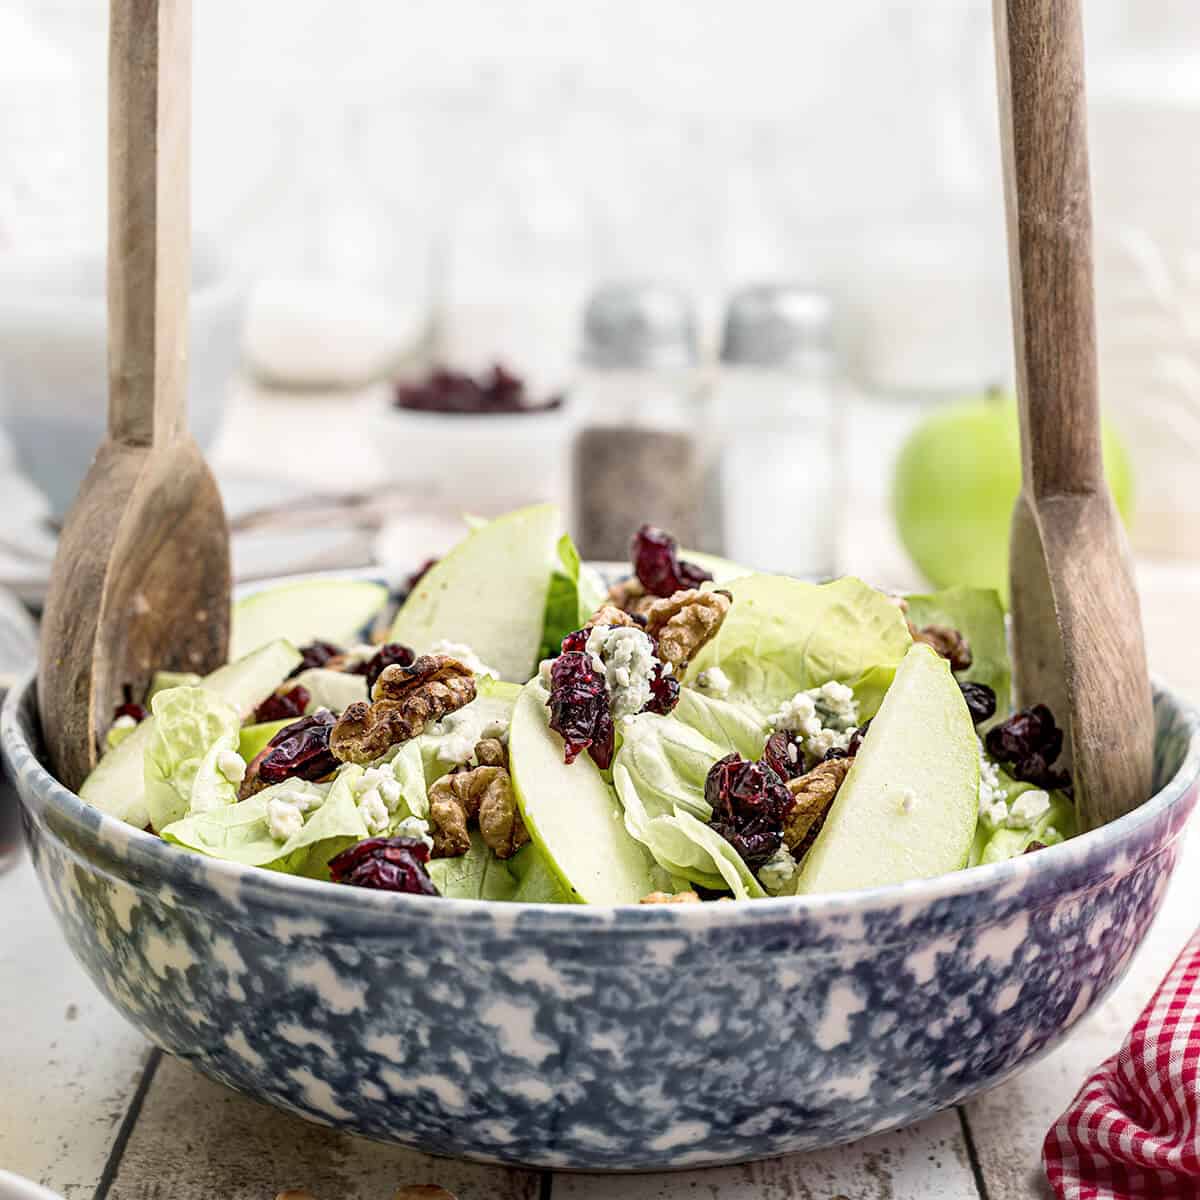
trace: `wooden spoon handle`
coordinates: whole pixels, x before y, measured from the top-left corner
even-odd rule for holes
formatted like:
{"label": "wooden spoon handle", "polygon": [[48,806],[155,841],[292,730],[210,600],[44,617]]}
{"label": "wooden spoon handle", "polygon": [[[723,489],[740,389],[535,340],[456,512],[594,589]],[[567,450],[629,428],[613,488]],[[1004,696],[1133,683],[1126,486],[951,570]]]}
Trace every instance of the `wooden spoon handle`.
{"label": "wooden spoon handle", "polygon": [[1087,145],[1081,0],[993,0],[1003,152],[1004,156],[1011,294],[1016,340],[1016,363],[1025,487],[1036,497],[1095,492],[1103,485],[1092,282],[1092,231]]}
{"label": "wooden spoon handle", "polygon": [[191,33],[191,0],[111,0],[109,55],[109,240],[108,263],[109,361],[109,435],[115,441],[138,445],[166,445],[184,428],[187,375],[187,305],[190,283],[190,182],[189,157]]}

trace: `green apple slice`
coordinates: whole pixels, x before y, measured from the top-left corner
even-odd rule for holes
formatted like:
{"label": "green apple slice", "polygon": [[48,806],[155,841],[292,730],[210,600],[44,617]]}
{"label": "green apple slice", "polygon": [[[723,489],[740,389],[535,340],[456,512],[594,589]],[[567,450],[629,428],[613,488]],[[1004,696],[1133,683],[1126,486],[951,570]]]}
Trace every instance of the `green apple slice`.
{"label": "green apple slice", "polygon": [[389,637],[424,653],[441,640],[466,644],[506,680],[524,683],[536,669],[550,579],[556,563],[556,543],[561,530],[561,517],[555,505],[538,505],[514,511],[473,531],[425,574],[397,615]]}
{"label": "green apple slice", "polygon": [[[103,756],[81,787],[80,795],[83,800],[104,812],[144,829],[149,821],[144,784],[144,753],[153,736],[155,717],[149,716],[114,748]],[[300,655],[288,641],[277,640],[236,661],[223,666],[202,680],[202,686],[212,691],[246,718],[300,662]]]}
{"label": "green apple slice", "polygon": [[287,683],[302,686],[309,692],[310,699],[305,711],[308,715],[322,708],[326,708],[338,715],[356,701],[368,701],[369,695],[365,676],[336,671],[325,668],[311,668],[301,672]]}
{"label": "green apple slice", "polygon": [[925,644],[916,644],[907,652],[813,846],[804,858],[796,888],[797,893],[835,892],[879,886],[956,871],[966,865],[978,818],[979,750],[969,712],[948,663]]}
{"label": "green apple slice", "polygon": [[571,900],[594,904],[632,904],[656,889],[652,879],[653,861],[644,847],[627,833],[617,795],[585,752],[569,765],[563,761],[563,742],[549,727],[546,690],[536,678],[524,687],[513,712],[509,744],[510,767],[516,796],[526,827],[548,865],[563,882]]}
{"label": "green apple slice", "polygon": [[364,580],[320,578],[278,585],[246,596],[233,604],[230,658],[235,661],[269,642],[283,638],[300,647],[317,639],[343,645],[355,639],[387,603],[388,591],[383,584]]}

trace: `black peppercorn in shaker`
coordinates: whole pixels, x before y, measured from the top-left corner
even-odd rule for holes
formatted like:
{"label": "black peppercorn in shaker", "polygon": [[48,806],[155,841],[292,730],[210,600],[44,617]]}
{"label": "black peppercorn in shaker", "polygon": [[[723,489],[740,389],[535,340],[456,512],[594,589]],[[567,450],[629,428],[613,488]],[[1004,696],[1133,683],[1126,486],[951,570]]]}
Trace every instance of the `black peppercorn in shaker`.
{"label": "black peppercorn in shaker", "polygon": [[626,560],[632,534],[646,522],[668,529],[686,546],[696,546],[701,537],[702,479],[699,436],[701,387],[694,313],[687,299],[671,288],[656,284],[620,283],[601,287],[591,297],[585,310],[581,370],[571,399],[579,418],[572,450],[572,525],[582,556],[595,560]]}

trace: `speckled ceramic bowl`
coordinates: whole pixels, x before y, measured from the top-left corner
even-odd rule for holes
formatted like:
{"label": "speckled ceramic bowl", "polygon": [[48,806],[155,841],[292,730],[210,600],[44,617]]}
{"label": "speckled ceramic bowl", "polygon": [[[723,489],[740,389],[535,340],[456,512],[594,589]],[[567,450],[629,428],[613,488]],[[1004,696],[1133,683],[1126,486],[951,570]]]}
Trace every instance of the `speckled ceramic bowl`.
{"label": "speckled ceramic bowl", "polygon": [[33,685],[13,690],[0,717],[4,753],[19,786],[34,863],[66,938],[98,986],[127,1018],[157,1044],[232,1087],[308,1119],[443,1154],[548,1167],[658,1169],[747,1160],[849,1140],[917,1120],[999,1082],[1063,1037],[1121,976],[1159,908],[1196,795],[1200,750],[1196,714],[1163,688],[1157,691],[1156,795],[1133,814],[1104,829],[1033,855],[928,881],[852,894],[699,906],[600,908],[508,905],[374,893],[249,869],[193,855],[97,813],[57,783],[42,766]]}

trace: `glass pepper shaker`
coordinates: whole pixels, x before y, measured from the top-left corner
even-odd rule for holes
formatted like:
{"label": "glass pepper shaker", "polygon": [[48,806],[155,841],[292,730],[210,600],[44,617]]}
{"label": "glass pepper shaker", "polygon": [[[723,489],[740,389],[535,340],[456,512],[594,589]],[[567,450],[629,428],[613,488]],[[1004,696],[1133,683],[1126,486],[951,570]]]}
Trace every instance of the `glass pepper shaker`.
{"label": "glass pepper shaker", "polygon": [[656,284],[624,282],[607,285],[593,292],[585,309],[580,369],[571,401],[578,423],[572,447],[572,524],[582,557],[595,560],[626,561],[632,534],[646,521],[671,531],[685,546],[695,546],[700,520],[701,473],[697,435],[703,379],[699,370],[695,314],[686,298],[672,288]]}
{"label": "glass pepper shaker", "polygon": [[722,553],[745,566],[797,576],[822,577],[835,573],[842,482],[832,302],[826,294],[801,286],[771,283],[738,291],[730,302],[724,325],[719,375],[710,408],[709,492],[718,498]]}

